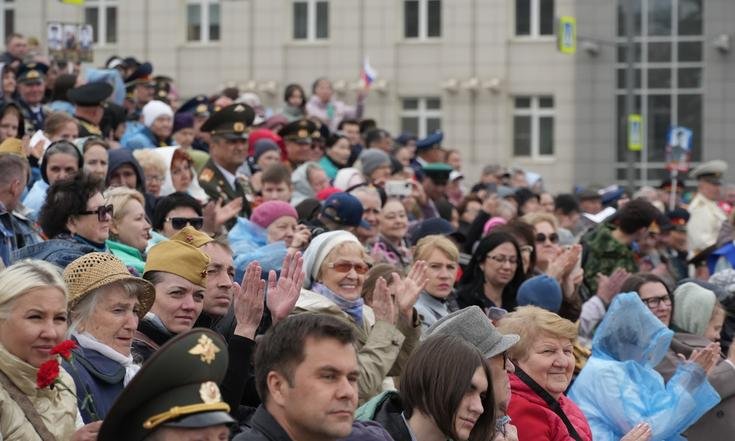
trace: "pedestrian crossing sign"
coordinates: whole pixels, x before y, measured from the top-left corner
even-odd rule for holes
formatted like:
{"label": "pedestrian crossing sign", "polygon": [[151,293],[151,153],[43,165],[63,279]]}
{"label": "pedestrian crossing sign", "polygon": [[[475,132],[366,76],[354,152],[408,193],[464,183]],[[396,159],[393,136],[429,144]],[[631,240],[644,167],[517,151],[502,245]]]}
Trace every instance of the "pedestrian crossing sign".
{"label": "pedestrian crossing sign", "polygon": [[557,30],[557,43],[559,51],[566,54],[576,54],[576,42],[577,38],[576,31],[576,21],[574,17],[568,16],[563,16],[559,18]]}

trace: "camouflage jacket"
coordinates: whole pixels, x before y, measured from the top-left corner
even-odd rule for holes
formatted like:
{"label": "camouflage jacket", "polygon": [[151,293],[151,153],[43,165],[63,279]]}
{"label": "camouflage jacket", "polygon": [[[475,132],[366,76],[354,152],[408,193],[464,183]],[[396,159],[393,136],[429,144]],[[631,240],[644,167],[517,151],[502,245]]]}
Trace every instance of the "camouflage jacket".
{"label": "camouflage jacket", "polygon": [[589,291],[590,295],[595,294],[597,290],[597,274],[599,273],[608,276],[617,268],[623,268],[632,273],[637,271],[637,264],[635,260],[635,255],[631,248],[619,242],[612,236],[612,232],[615,228],[612,224],[604,223],[585,235],[582,239],[582,243],[584,248],[583,255],[584,283]]}

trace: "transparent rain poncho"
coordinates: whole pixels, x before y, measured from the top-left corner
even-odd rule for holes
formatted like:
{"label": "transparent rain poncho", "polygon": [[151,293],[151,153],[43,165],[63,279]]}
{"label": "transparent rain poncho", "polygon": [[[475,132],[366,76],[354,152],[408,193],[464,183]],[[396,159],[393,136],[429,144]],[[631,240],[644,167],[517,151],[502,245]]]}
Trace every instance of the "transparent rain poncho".
{"label": "transparent rain poncho", "polygon": [[691,362],[681,362],[673,376],[666,385],[660,374],[653,369],[666,356],[673,334],[649,310],[635,293],[627,293],[616,296],[594,336],[591,356],[573,385],[568,395],[583,411],[589,422],[595,441],[619,440],[638,423],[645,422],[652,427],[653,441],[684,439],[679,435],[720,401],[720,397],[706,379],[706,374],[700,366]]}

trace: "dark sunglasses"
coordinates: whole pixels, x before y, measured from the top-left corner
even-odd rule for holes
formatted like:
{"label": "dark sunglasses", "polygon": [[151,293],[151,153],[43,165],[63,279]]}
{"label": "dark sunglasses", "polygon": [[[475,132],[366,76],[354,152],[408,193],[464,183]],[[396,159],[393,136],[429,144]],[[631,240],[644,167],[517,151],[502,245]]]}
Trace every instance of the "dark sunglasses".
{"label": "dark sunglasses", "polygon": [[203,224],[203,217],[195,217],[191,218],[181,217],[170,217],[165,219],[166,221],[170,221],[173,228],[177,230],[183,229],[187,224],[192,226],[194,229],[198,230],[202,228]]}
{"label": "dark sunglasses", "polygon": [[107,214],[112,218],[114,208],[112,204],[110,204],[105,206],[101,206],[94,210],[83,211],[78,214],[81,215],[88,215],[97,214],[98,221],[102,222],[107,220]]}
{"label": "dark sunglasses", "polygon": [[367,273],[370,268],[367,264],[363,263],[355,263],[343,261],[333,263],[329,263],[328,267],[340,273],[349,273],[354,267],[355,273],[362,275]]}
{"label": "dark sunglasses", "polygon": [[537,243],[542,243],[546,242],[547,238],[551,243],[555,243],[554,244],[559,242],[559,237],[557,233],[552,233],[548,236],[543,233],[537,233],[535,238]]}

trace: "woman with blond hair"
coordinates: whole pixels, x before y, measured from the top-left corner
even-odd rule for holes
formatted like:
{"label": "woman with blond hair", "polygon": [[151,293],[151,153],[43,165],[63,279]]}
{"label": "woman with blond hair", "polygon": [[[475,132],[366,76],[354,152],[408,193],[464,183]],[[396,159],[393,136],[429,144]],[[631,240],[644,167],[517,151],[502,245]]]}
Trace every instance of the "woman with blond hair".
{"label": "woman with blond hair", "polygon": [[104,194],[105,203],[113,206],[113,213],[110,228],[110,237],[106,243],[110,252],[118,258],[127,266],[136,270],[138,274],[142,274],[145,266],[145,252],[150,236],[151,225],[146,215],[144,207],[145,203],[144,196],[137,191],[124,187],[116,187],[108,189]]}
{"label": "woman with blond hair", "polygon": [[414,257],[417,263],[424,261],[426,270],[426,283],[416,303],[415,307],[421,318],[423,331],[427,330],[433,323],[459,308],[451,298],[459,266],[459,251],[454,242],[442,235],[430,235],[419,240],[414,251]]}

